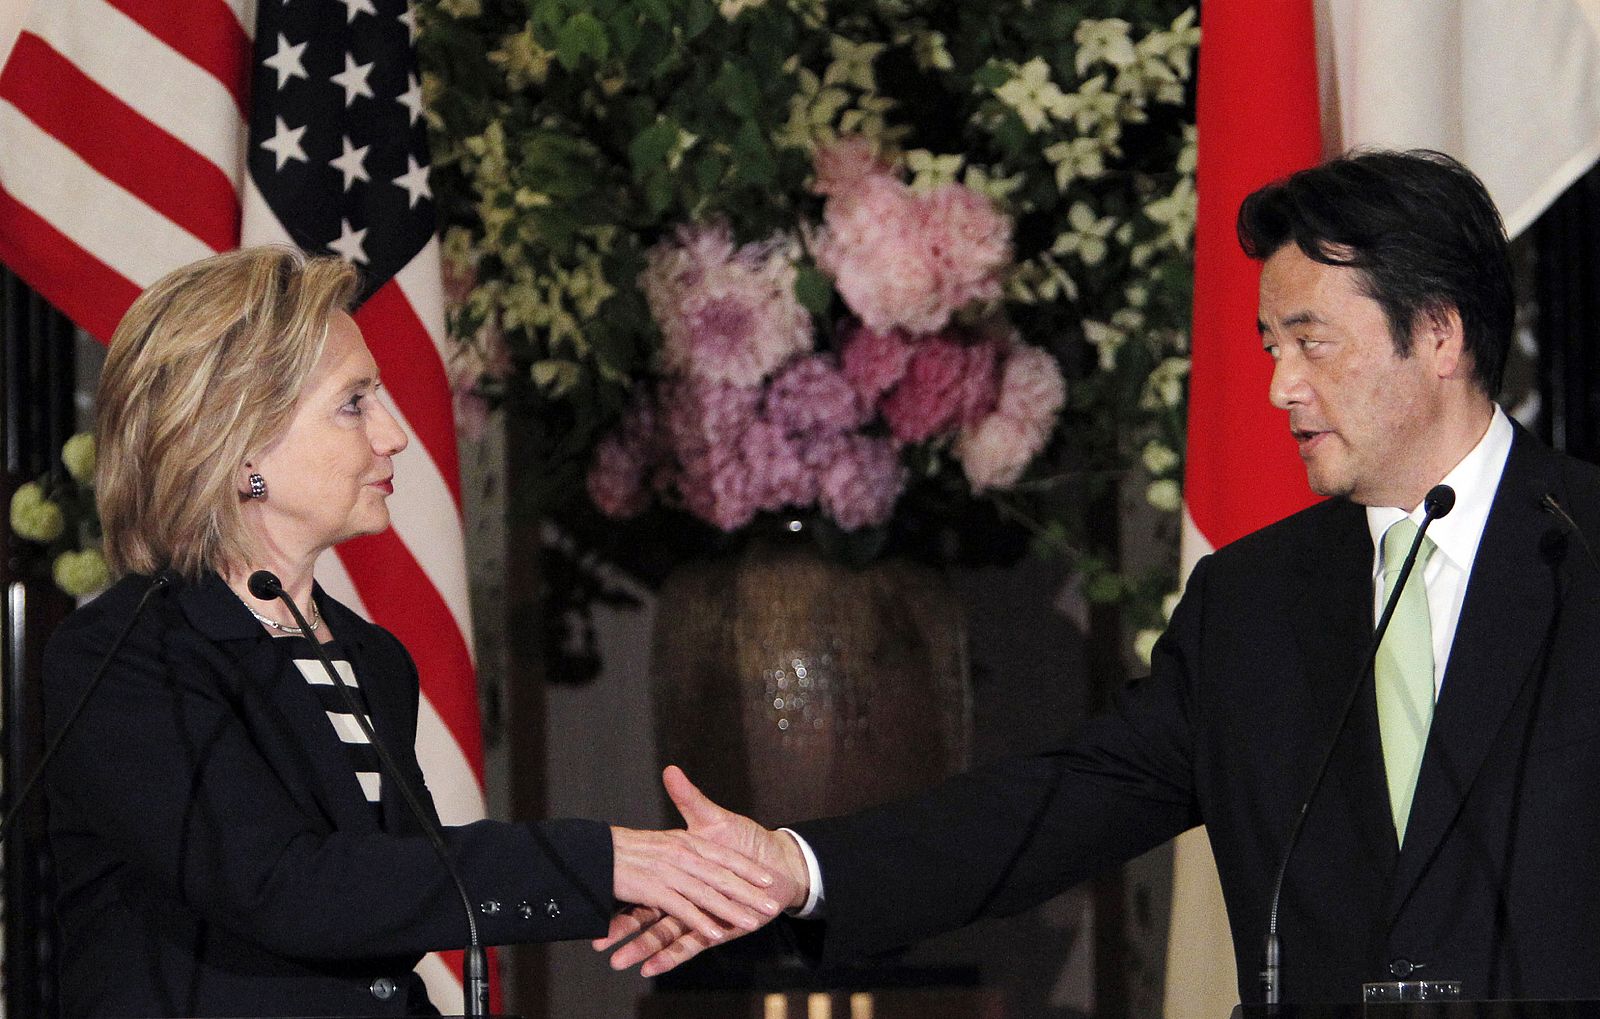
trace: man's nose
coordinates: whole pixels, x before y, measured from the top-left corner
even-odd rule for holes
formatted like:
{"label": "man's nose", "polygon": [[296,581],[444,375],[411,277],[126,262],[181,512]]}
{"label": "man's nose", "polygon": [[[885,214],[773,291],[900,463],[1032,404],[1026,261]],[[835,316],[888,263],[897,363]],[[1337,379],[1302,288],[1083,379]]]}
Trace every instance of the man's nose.
{"label": "man's nose", "polygon": [[1306,388],[1302,368],[1297,358],[1290,354],[1280,355],[1275,364],[1269,388],[1269,399],[1274,407],[1285,410],[1304,402],[1306,398]]}

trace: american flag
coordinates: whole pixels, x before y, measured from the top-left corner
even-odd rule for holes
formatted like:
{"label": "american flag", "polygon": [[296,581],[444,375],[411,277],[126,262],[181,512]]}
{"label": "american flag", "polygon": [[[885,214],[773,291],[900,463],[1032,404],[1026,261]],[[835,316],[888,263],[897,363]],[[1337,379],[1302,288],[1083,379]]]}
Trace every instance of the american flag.
{"label": "american flag", "polygon": [[[416,749],[443,821],[453,825],[483,817],[482,760],[465,567],[457,450],[443,356],[445,341],[442,284],[414,41],[417,26],[404,0],[6,0],[0,4],[0,259],[102,343],[138,293],[172,268],[235,246],[275,242],[339,254],[359,266],[367,282],[356,318],[386,380],[385,400],[406,429],[411,447],[396,459],[391,531],[345,544],[319,562],[318,579],[331,594],[397,634],[417,660],[423,695]],[[430,957],[421,967],[435,1002],[459,1001],[459,959]]]}

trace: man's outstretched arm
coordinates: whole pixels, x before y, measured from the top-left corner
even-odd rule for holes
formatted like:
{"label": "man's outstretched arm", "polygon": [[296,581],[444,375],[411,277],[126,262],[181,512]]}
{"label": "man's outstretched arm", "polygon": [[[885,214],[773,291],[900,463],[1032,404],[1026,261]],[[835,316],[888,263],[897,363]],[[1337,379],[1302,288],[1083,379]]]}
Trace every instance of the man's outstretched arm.
{"label": "man's outstretched arm", "polygon": [[[799,909],[807,903],[811,889],[805,858],[796,840],[785,832],[768,830],[747,817],[728,811],[707,798],[676,765],[667,767],[663,774],[663,785],[686,822],[689,834],[752,861],[766,869],[775,878],[768,889],[773,901],[787,909]],[[617,971],[639,964],[642,976],[652,977],[668,971],[708,948],[748,932],[750,927],[723,924],[714,938],[704,924],[692,926],[654,906],[640,905],[622,911],[613,918],[608,935],[592,943],[597,952],[615,949],[609,962]]]}

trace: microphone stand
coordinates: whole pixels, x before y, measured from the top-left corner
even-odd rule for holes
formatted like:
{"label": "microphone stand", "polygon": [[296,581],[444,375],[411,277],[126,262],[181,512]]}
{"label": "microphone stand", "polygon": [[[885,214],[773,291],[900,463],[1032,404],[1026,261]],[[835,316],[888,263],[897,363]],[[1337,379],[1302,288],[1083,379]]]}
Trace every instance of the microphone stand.
{"label": "microphone stand", "polygon": [[1395,585],[1383,609],[1360,672],[1351,687],[1338,716],[1338,723],[1319,765],[1309,792],[1294,820],[1273,885],[1261,976],[1264,1005],[1273,1006],[1281,1004],[1281,945],[1278,933],[1280,901],[1286,871],[1310,808],[1324,781],[1340,736],[1345,728],[1359,693],[1374,665],[1376,656],[1398,601],[1415,563],[1424,535],[1433,521],[1448,514],[1455,504],[1455,493],[1450,487],[1440,484],[1431,489],[1423,501],[1424,517],[1405,559]]}
{"label": "microphone stand", "polygon": [[299,608],[283,588],[279,579],[268,570],[253,572],[246,583],[251,594],[263,600],[278,599],[284,603],[309,641],[318,660],[341,693],[363,733],[377,752],[385,773],[395,785],[457,889],[467,921],[469,940],[463,956],[463,979],[464,1015],[470,1017],[487,1016],[489,992],[486,957],[467,890],[460,874],[449,854],[439,827],[425,809],[417,794],[403,776],[385,744],[377,736],[355,696],[314,636]]}
{"label": "microphone stand", "polygon": [[125,624],[118,633],[104,658],[62,725],[43,752],[38,763],[0,821],[0,844],[9,833],[13,818],[28,801],[32,792],[104,678],[109,667],[153,595],[168,586],[172,580],[172,573],[162,570],[154,576]]}

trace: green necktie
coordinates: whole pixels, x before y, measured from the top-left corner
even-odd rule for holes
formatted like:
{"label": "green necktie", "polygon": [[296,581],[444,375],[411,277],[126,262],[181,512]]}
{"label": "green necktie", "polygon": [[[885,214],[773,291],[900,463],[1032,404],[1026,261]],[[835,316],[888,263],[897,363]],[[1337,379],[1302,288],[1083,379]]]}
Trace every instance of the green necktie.
{"label": "green necktie", "polygon": [[[1403,840],[1434,707],[1434,669],[1431,626],[1426,591],[1421,574],[1436,546],[1425,536],[1412,572],[1396,606],[1374,663],[1379,725],[1391,808],[1398,839]],[[1410,519],[1402,519],[1390,527],[1383,537],[1384,596],[1386,605],[1418,528]]]}

